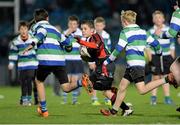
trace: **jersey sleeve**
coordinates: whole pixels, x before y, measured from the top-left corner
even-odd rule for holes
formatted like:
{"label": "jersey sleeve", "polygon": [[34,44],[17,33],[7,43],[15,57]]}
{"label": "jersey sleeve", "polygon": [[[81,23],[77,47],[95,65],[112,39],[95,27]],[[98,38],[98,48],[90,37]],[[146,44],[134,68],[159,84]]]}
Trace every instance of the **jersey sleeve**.
{"label": "jersey sleeve", "polygon": [[10,44],[9,54],[8,58],[10,63],[15,63],[18,59],[18,49],[13,40]]}
{"label": "jersey sleeve", "polygon": [[158,54],[162,53],[162,49],[158,40],[153,38],[151,34],[148,32],[147,33],[147,42],[150,46],[154,48],[155,53]]}
{"label": "jersey sleeve", "polygon": [[162,36],[164,38],[168,38],[173,37],[174,39],[177,35],[178,31],[180,31],[180,15],[179,10],[177,10],[173,13],[170,23],[170,27],[168,31],[163,33]]}
{"label": "jersey sleeve", "polygon": [[34,36],[35,40],[34,38],[34,41],[37,45],[37,43],[44,40],[47,35],[47,32],[45,28],[41,27],[39,28],[37,28],[37,30]]}
{"label": "jersey sleeve", "polygon": [[119,40],[116,46],[115,47],[115,48],[107,60],[105,60],[104,64],[106,65],[115,60],[121,52],[126,46],[128,44],[127,39],[124,32],[121,32],[120,35]]}

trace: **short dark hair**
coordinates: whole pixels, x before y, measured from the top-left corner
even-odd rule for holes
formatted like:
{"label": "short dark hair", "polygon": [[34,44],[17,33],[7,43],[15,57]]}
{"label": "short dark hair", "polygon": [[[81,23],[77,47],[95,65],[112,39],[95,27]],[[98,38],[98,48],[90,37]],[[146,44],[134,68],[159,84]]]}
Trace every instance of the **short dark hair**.
{"label": "short dark hair", "polygon": [[70,16],[68,17],[68,21],[77,21],[75,22],[79,23],[79,18],[75,15]]}
{"label": "short dark hair", "polygon": [[94,28],[94,25],[92,20],[83,20],[81,23],[81,25],[85,24],[89,26],[90,28]]}
{"label": "short dark hair", "polygon": [[40,9],[36,9],[34,12],[34,20],[37,22],[44,20],[46,20],[48,16],[48,13],[45,9],[41,8]]}
{"label": "short dark hair", "polygon": [[22,25],[23,26],[25,27],[25,25],[28,29],[29,27],[29,25],[27,21],[20,21],[20,22],[18,26],[18,31]]}

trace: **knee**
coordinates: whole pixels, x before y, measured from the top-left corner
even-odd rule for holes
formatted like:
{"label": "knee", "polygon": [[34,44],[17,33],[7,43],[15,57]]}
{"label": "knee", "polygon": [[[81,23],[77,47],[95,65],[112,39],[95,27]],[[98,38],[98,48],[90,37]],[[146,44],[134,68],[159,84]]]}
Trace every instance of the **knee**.
{"label": "knee", "polygon": [[71,92],[71,90],[67,87],[62,87],[62,90],[67,93]]}
{"label": "knee", "polygon": [[147,93],[143,90],[140,90],[138,91],[140,95],[145,95]]}
{"label": "knee", "polygon": [[66,90],[68,89],[63,89],[63,91],[67,93],[72,92],[68,90]]}

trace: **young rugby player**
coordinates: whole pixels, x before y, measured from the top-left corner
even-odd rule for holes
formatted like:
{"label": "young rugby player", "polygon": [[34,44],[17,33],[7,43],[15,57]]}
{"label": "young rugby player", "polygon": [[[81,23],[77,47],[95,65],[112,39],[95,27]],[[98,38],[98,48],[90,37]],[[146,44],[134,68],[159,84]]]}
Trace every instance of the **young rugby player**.
{"label": "young rugby player", "polygon": [[[156,55],[153,49],[151,49],[151,54],[152,58],[151,62],[152,66],[151,71],[153,75],[152,76],[152,80],[156,80],[161,78],[168,74],[169,72],[170,74],[170,65],[172,64],[173,60],[174,57],[175,59],[175,39],[172,38],[168,39],[160,39],[155,33],[156,29],[161,29],[163,33],[164,32],[165,32],[170,28],[163,23],[165,23],[165,19],[164,15],[161,11],[157,10],[152,14],[154,26],[148,31],[151,33],[152,37],[153,36],[158,40],[162,48],[162,60],[160,60],[160,57]],[[167,104],[172,104],[172,99],[171,101],[170,95],[169,84],[164,84],[162,86],[164,93],[164,103]],[[153,90],[152,89],[151,98],[151,103],[152,105],[156,105],[157,103],[157,88]]]}
{"label": "young rugby player", "polygon": [[[72,45],[73,48],[71,52],[66,52],[65,54],[66,61],[66,65],[68,76],[69,81],[76,82],[80,82],[77,80],[80,80],[82,76],[83,70],[83,65],[79,52],[79,47],[80,47],[78,43],[74,41],[73,40]],[[79,24],[79,20],[77,16],[73,15],[68,17],[68,29],[64,31],[64,34],[67,36],[77,36],[82,37],[82,33],[80,29],[78,28]],[[80,93],[80,88],[77,89],[73,91],[72,92],[72,104],[78,104],[78,96]],[[66,104],[67,102],[67,93],[65,92],[63,92],[62,97],[63,95],[63,100],[62,104]]]}
{"label": "young rugby player", "polygon": [[[34,82],[35,73],[35,69],[36,71],[38,65],[38,61],[36,58],[36,53],[35,49],[33,49],[24,55],[22,53],[25,48],[34,41],[34,38],[29,34],[28,33],[28,24],[26,21],[22,21],[19,25],[19,31],[20,35],[15,38],[11,43],[10,45],[9,62],[8,68],[11,69],[14,67],[14,64],[17,60],[18,64],[19,76],[19,80],[21,87],[21,95],[20,104],[22,104],[24,106],[30,106],[32,102],[31,103],[32,87],[32,82]],[[33,103],[37,104],[37,96],[34,92],[34,96],[35,102]],[[36,90],[36,86],[34,86],[34,90]]]}
{"label": "young rugby player", "polygon": [[[85,47],[84,51],[85,53],[84,55],[82,51],[81,53],[81,58],[88,62],[95,62],[96,66],[94,71],[90,74],[90,76],[89,78],[87,74],[83,75],[82,82],[82,84],[91,94],[93,90],[91,89],[90,84],[93,84],[93,89],[103,91],[103,93],[106,97],[110,99],[113,105],[116,98],[116,93],[114,87],[112,87],[113,76],[114,74],[115,69],[115,65],[116,64],[112,63],[104,67],[102,67],[103,61],[109,56],[109,52],[106,49],[102,38],[98,33],[94,33],[94,27],[93,22],[88,20],[84,20],[81,24],[81,28],[83,37],[86,38],[86,41],[83,40],[78,37],[76,37],[78,43],[82,45],[82,48]],[[130,114],[134,111],[132,109],[127,106],[124,102],[122,102],[120,107],[123,111],[122,115],[125,116]]]}
{"label": "young rugby player", "polygon": [[44,81],[48,75],[52,72],[56,77],[58,79],[63,91],[68,92],[69,92],[81,86],[80,84],[76,83],[69,83],[68,81],[68,77],[66,72],[65,63],[64,50],[69,51],[73,48],[72,47],[71,43],[73,39],[70,37],[67,38],[62,34],[53,26],[48,22],[48,12],[44,9],[38,9],[34,11],[34,19],[36,23],[33,27],[32,31],[35,38],[34,42],[26,48],[24,52],[23,53],[25,54],[30,50],[37,44],[38,48],[37,49],[37,58],[39,62],[38,68],[36,74],[36,82],[40,104],[38,108],[38,112],[41,116],[46,117],[49,115],[46,104],[45,92]]}
{"label": "young rugby player", "polygon": [[169,83],[175,87],[177,87],[177,82],[176,82],[172,73],[169,74],[164,78],[154,81],[150,82],[146,84],[144,82],[144,73],[145,63],[144,50],[146,46],[147,43],[155,49],[156,54],[161,55],[162,53],[160,45],[158,41],[156,40],[149,34],[144,30],[141,29],[136,23],[136,15],[137,15],[134,11],[130,10],[126,10],[128,11],[122,11],[121,16],[121,21],[123,28],[123,29],[120,34],[119,41],[111,55],[106,59],[103,63],[105,66],[115,60],[121,51],[125,48],[127,67],[124,76],[120,82],[116,100],[112,108],[112,109],[107,110],[105,109],[101,109],[100,112],[104,115],[108,116],[117,114],[119,107],[122,103],[122,102],[125,98],[127,90],[128,85],[133,82],[134,82],[137,89],[140,94],[143,95],[154,89],[161,85]]}

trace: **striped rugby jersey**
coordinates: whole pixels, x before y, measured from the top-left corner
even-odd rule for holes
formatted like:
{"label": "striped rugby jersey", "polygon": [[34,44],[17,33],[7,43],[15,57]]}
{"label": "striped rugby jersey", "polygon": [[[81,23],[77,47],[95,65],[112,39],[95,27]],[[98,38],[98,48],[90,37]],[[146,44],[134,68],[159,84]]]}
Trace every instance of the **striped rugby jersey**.
{"label": "striped rugby jersey", "polygon": [[108,51],[111,52],[111,41],[110,36],[104,29],[101,34],[100,34],[104,41],[105,46]]}
{"label": "striped rugby jersey", "polygon": [[167,38],[172,37],[174,37],[175,38],[178,32],[179,30],[180,32],[180,8],[178,8],[173,12],[172,17],[170,23],[170,27],[168,31],[169,32],[164,32],[162,36],[163,37],[169,37]]}
{"label": "striped rugby jersey", "polygon": [[[71,52],[65,52],[65,59],[69,61],[77,60],[81,60],[80,54],[79,51],[80,44],[78,43],[74,40],[72,43],[72,46],[73,48]],[[82,37],[82,33],[80,29],[78,27],[77,30],[74,32],[70,34],[70,35],[74,37],[75,36],[79,36],[81,38]],[[68,30],[64,31],[64,34],[68,33],[67,32],[67,31]]]}
{"label": "striped rugby jersey", "polygon": [[34,38],[30,35],[29,35],[27,40],[25,41],[22,40],[20,36],[20,35],[14,39],[10,44],[9,60],[9,64],[10,64],[14,63],[13,64],[17,61],[18,61],[18,70],[24,70],[33,69],[37,69],[38,64],[38,60],[36,58],[36,53],[35,49],[33,49],[24,54],[23,53],[23,52],[27,46],[28,47],[34,40]]}
{"label": "striped rugby jersey", "polygon": [[157,53],[159,53],[161,52],[161,48],[158,41],[154,39],[151,35],[144,30],[143,30],[136,24],[131,24],[127,26],[121,31],[118,43],[115,47],[115,48],[108,59],[105,59],[107,60],[103,63],[106,65],[112,61],[114,61],[122,50],[125,48],[126,59],[127,63],[127,67],[137,66],[141,66],[144,67],[145,65],[145,63],[144,50],[148,42],[149,45],[154,47]]}
{"label": "striped rugby jersey", "polygon": [[[154,25],[149,31],[150,32],[153,37],[154,35],[154,39],[155,37],[159,42],[162,48],[162,55],[164,56],[171,55],[171,51],[169,50],[175,50],[175,39],[174,38],[166,39],[161,39],[155,34],[154,34],[156,29],[158,28]],[[167,32],[169,29],[169,27],[165,25],[163,25],[162,32]],[[151,51],[154,56],[155,54],[155,52],[153,48],[150,49],[153,51]]]}
{"label": "striped rugby jersey", "polygon": [[66,38],[65,35],[61,34],[54,26],[50,25],[48,21],[43,20],[38,22],[34,25],[32,30],[33,34],[36,39],[35,43],[36,43],[38,47],[37,52],[37,58],[39,62],[39,65],[56,66],[65,66],[65,58],[63,46],[67,46],[71,44],[71,38]]}

